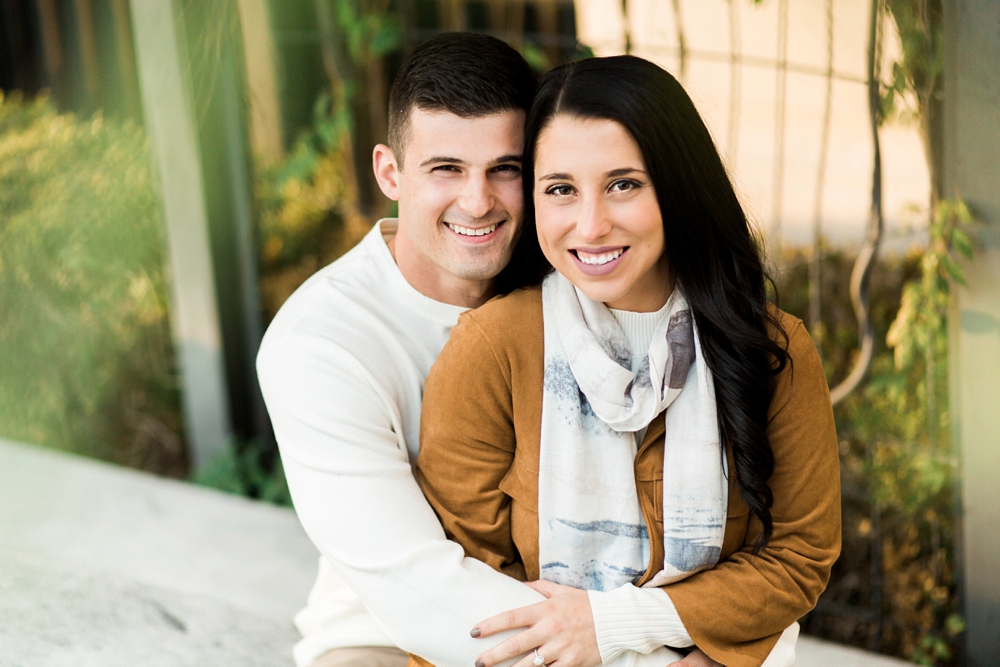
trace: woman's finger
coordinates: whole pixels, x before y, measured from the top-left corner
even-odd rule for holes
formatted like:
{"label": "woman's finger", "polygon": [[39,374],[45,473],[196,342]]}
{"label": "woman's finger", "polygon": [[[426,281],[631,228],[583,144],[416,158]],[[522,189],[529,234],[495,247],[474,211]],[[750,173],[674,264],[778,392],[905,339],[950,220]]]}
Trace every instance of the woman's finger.
{"label": "woman's finger", "polygon": [[[516,663],[515,663],[513,667],[534,667],[535,654],[534,651],[527,653],[527,655]],[[545,656],[543,650],[539,647],[539,655],[543,657],[545,666],[554,662],[556,658],[552,658]]]}
{"label": "woman's finger", "polygon": [[[541,645],[544,638],[539,631],[530,628],[505,640],[496,646],[479,655],[475,663],[476,667],[489,667],[526,653],[530,655],[530,659],[526,665],[530,665],[534,658],[533,649]],[[522,660],[517,662],[515,667],[521,667]],[[547,658],[545,662],[552,662]]]}
{"label": "woman's finger", "polygon": [[519,628],[528,627],[534,624],[538,618],[537,604],[507,611],[480,622],[469,632],[473,638],[483,638],[488,637],[498,632]]}

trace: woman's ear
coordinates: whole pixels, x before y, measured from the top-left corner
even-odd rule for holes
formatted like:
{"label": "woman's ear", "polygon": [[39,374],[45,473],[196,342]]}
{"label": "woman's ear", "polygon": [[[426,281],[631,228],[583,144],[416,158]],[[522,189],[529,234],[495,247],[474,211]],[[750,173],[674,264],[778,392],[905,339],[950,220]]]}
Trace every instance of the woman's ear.
{"label": "woman's ear", "polygon": [[386,197],[394,201],[399,201],[399,181],[400,169],[392,150],[386,145],[378,143],[373,150],[373,170],[380,189]]}

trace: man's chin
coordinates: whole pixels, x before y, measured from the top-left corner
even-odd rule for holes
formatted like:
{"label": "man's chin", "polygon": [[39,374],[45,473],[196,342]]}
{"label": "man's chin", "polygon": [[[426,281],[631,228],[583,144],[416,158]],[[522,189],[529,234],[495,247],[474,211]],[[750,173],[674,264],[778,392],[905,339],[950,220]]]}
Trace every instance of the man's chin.
{"label": "man's chin", "polygon": [[471,261],[454,264],[450,272],[457,278],[469,281],[488,281],[493,279],[499,274],[508,263],[509,257],[503,259],[484,262],[480,257],[479,261]]}

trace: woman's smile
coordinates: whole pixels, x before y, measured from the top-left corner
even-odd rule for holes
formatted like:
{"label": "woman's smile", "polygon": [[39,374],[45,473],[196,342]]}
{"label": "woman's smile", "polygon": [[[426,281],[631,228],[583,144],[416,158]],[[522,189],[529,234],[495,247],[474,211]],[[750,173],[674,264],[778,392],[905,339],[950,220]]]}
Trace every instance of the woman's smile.
{"label": "woman's smile", "polygon": [[580,264],[579,269],[590,276],[606,275],[615,269],[628,250],[628,246],[623,247],[608,247],[592,249],[586,248],[577,248],[569,251]]}

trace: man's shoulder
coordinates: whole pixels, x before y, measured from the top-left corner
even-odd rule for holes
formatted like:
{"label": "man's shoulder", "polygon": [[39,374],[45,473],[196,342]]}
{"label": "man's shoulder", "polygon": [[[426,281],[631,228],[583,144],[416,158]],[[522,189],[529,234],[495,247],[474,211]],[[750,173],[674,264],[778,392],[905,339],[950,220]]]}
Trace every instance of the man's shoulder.
{"label": "man's shoulder", "polygon": [[297,335],[308,335],[315,330],[329,332],[342,328],[352,326],[353,316],[384,302],[382,292],[387,290],[384,280],[380,279],[378,263],[364,241],[343,256],[315,273],[292,293],[278,311],[269,326],[264,339],[264,345],[272,345],[280,341],[284,342]]}
{"label": "man's shoulder", "polygon": [[273,374],[281,375],[304,364],[330,369],[337,367],[354,373],[359,362],[379,337],[378,317],[373,317],[373,310],[387,307],[387,289],[379,278],[375,261],[366,255],[364,248],[360,245],[347,254],[316,273],[293,293],[282,306],[266,330],[257,355],[258,375],[263,383]]}

